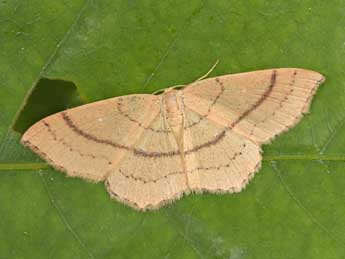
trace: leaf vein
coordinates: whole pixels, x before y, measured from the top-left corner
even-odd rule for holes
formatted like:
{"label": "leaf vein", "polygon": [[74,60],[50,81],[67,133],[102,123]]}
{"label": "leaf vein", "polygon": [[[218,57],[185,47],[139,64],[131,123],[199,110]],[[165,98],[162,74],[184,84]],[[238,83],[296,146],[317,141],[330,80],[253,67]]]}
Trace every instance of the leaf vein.
{"label": "leaf vein", "polygon": [[273,169],[276,173],[277,178],[278,176],[279,181],[283,187],[283,188],[300,209],[302,209],[309,219],[324,232],[333,240],[337,242],[341,241],[340,240],[331,234],[331,232],[312,214],[310,210],[306,208],[303,204],[293,193],[293,192],[283,178],[281,172],[278,168],[277,164],[275,163],[271,163],[272,170]]}
{"label": "leaf vein", "polygon": [[340,122],[336,128],[337,129],[334,129],[324,143],[324,144],[321,148],[319,153],[322,154],[324,154],[327,149],[334,139],[335,137],[338,133],[345,125],[345,116]]}
{"label": "leaf vein", "polygon": [[47,60],[42,67],[38,75],[32,83],[32,84],[25,97],[22,103],[16,113],[13,120],[8,129],[9,132],[11,130],[19,115],[22,110],[27,102],[29,97],[40,79],[44,74],[47,70],[48,68],[53,62],[60,50],[71,34],[72,31],[79,21],[82,15],[85,11],[87,9],[88,5],[92,0],[86,0],[82,6],[76,17],[73,21],[71,25],[64,34],[62,38],[56,45],[56,46]]}
{"label": "leaf vein", "polygon": [[203,4],[194,12],[187,18],[185,24],[183,25],[181,30],[175,34],[163,55],[159,60],[156,66],[155,66],[153,70],[146,79],[142,87],[142,89],[145,89],[147,86],[152,80],[158,70],[162,65],[165,61],[172,49],[176,43],[183,33],[184,33],[191,23],[193,19],[194,18],[199,14],[204,7],[204,2],[202,2]]}
{"label": "leaf vein", "polygon": [[58,215],[63,223],[66,227],[68,231],[69,231],[79,244],[81,248],[85,251],[89,258],[95,258],[92,254],[87,248],[85,244],[80,237],[77,232],[73,229],[71,225],[68,221],[66,217],[64,215],[61,209],[57,204],[54,199],[52,194],[49,189],[49,187],[46,181],[42,175],[43,174],[39,174],[40,177],[42,181],[44,188],[46,191],[50,201],[52,205],[57,212]]}

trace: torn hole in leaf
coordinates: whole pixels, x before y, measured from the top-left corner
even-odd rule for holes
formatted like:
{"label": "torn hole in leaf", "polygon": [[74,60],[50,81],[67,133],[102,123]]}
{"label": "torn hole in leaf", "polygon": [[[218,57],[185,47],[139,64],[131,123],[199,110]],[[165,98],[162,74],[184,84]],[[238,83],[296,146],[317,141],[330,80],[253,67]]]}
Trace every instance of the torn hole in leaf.
{"label": "torn hole in leaf", "polygon": [[82,100],[79,94],[78,94],[76,85],[73,82],[55,79],[41,78],[37,84],[34,88],[27,100],[23,108],[20,112],[13,126],[13,129],[18,132],[23,133],[32,125],[36,122],[43,118],[47,116],[67,109],[73,107],[83,104]]}

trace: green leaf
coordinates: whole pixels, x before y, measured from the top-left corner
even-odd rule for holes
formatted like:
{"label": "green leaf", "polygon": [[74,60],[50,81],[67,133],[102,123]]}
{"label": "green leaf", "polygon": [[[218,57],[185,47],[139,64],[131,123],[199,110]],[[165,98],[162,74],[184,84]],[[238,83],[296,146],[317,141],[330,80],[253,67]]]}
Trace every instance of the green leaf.
{"label": "green leaf", "polygon": [[[222,0],[160,1],[81,0],[67,1],[4,1],[0,1],[0,120],[0,258],[253,258],[343,258],[345,253],[345,179],[344,175],[345,157],[345,31],[345,1],[304,0],[278,1],[253,0],[247,1]],[[61,101],[50,105],[55,95],[48,90],[61,83],[55,79],[73,83],[82,102],[89,102],[131,93],[149,93],[161,88],[191,82],[205,73],[218,58],[220,62],[210,76],[277,67],[298,67],[312,69],[325,75],[327,80],[315,97],[310,112],[299,125],[264,147],[264,166],[244,191],[231,195],[190,195],[158,211],[137,212],[109,198],[102,184],[94,184],[73,178],[68,178],[53,169],[19,144],[21,133],[26,127],[45,115],[74,104],[65,93],[74,91],[53,88],[60,94]],[[44,94],[35,92],[41,83],[46,87]]]}

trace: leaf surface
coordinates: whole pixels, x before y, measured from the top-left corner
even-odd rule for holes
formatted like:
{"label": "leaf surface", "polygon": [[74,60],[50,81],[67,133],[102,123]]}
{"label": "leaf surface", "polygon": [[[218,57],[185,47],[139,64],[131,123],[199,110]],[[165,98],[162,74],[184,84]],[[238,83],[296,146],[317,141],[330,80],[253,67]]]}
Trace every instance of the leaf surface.
{"label": "leaf surface", "polygon": [[[115,1],[105,0],[43,1],[0,1],[0,120],[0,233],[6,233],[0,243],[0,258],[239,258],[342,258],[345,253],[344,197],[345,135],[345,58],[345,2],[313,0],[271,1],[200,1]],[[19,144],[20,134],[12,129],[17,117],[33,123],[38,114],[31,114],[24,109],[30,105],[30,94],[42,78],[58,79],[75,83],[77,94],[84,103],[132,93],[149,93],[165,87],[191,82],[207,72],[217,59],[221,60],[211,76],[278,67],[299,67],[315,70],[325,75],[327,79],[314,98],[310,113],[304,117],[300,124],[264,147],[264,161],[262,169],[242,193],[230,195],[190,195],[158,211],[140,213],[110,199],[102,184],[92,184],[78,179],[68,178],[53,169]],[[73,105],[63,98],[60,109]],[[55,98],[47,90],[41,100]]]}

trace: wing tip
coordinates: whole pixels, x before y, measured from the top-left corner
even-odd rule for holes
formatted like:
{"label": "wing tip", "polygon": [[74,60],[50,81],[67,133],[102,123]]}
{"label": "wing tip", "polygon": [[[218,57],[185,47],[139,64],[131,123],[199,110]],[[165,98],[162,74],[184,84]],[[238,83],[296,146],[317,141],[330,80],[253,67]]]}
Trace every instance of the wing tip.
{"label": "wing tip", "polygon": [[302,73],[306,75],[308,75],[308,79],[315,79],[318,84],[322,84],[326,79],[326,78],[324,75],[317,71],[309,69],[303,68],[291,67],[289,67],[284,68],[278,68],[268,69],[271,70],[275,70],[283,72],[285,71],[288,72],[292,72],[293,70],[293,73],[297,74],[297,71],[300,75]]}

